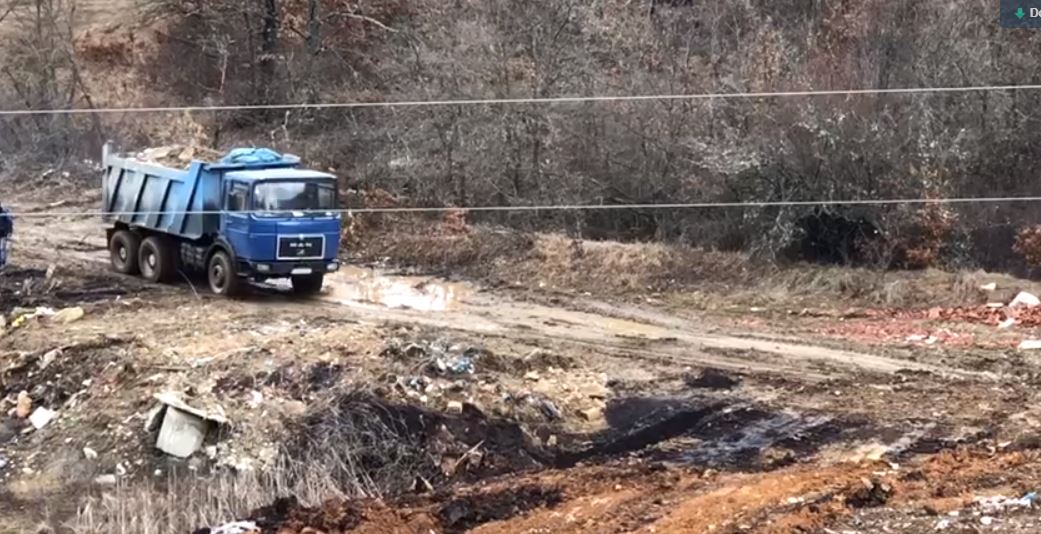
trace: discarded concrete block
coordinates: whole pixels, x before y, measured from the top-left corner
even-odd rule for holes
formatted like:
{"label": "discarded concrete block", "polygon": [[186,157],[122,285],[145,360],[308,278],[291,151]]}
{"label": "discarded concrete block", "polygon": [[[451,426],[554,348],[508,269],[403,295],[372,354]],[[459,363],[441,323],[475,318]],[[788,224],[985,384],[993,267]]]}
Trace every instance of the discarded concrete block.
{"label": "discarded concrete block", "polygon": [[35,429],[39,430],[46,426],[49,422],[53,420],[57,413],[46,408],[41,407],[38,408],[30,415],[29,420],[32,425]]}
{"label": "discarded concrete block", "polygon": [[156,443],[158,449],[168,454],[181,458],[188,458],[201,447],[209,428],[209,423],[203,418],[167,405]]}
{"label": "discarded concrete block", "polygon": [[1030,308],[1034,307],[1041,306],[1041,299],[1031,293],[1025,292],[1021,292],[1009,303],[1009,307],[1026,307]]}
{"label": "discarded concrete block", "polygon": [[187,458],[200,449],[207,434],[213,426],[228,422],[218,406],[216,412],[209,412],[197,409],[188,405],[176,395],[171,393],[155,394],[156,399],[160,401],[165,409],[152,418],[161,417],[161,422],[155,447],[168,454],[182,458]]}

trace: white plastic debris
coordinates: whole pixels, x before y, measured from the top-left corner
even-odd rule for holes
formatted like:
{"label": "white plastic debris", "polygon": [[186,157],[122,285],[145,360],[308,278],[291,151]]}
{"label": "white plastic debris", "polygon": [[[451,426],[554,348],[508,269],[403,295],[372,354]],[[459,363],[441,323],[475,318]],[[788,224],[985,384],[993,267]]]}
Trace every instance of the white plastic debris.
{"label": "white plastic debris", "polygon": [[1019,350],[1037,350],[1041,349],[1041,340],[1030,339],[1026,339],[1021,342],[1018,347]]}
{"label": "white plastic debris", "polygon": [[1014,318],[1007,318],[1007,319],[998,324],[998,328],[1001,329],[1006,329],[1012,327],[1016,322]]}
{"label": "white plastic debris", "polygon": [[53,420],[57,413],[46,408],[42,407],[38,408],[30,415],[29,420],[35,429],[39,430],[46,426],[49,422]]}
{"label": "white plastic debris", "polygon": [[98,453],[94,450],[89,447],[84,447],[83,450],[84,457],[88,460],[94,460],[98,458]]}
{"label": "white plastic debris", "polygon": [[260,531],[256,524],[251,521],[240,521],[223,525],[210,530],[210,534],[258,534]]}
{"label": "white plastic debris", "polygon": [[987,516],[982,516],[980,519],[980,523],[985,526],[991,525],[993,522],[993,517]]}
{"label": "white plastic debris", "polygon": [[1009,307],[1026,307],[1030,308],[1034,307],[1041,306],[1041,299],[1031,293],[1025,292],[1021,292],[1009,303]]}
{"label": "white plastic debris", "polygon": [[252,390],[250,393],[250,398],[247,402],[248,406],[252,409],[259,407],[263,402],[264,398],[262,393],[256,390]]}
{"label": "white plastic debris", "polygon": [[992,282],[985,284],[981,285],[979,289],[982,291],[987,291],[987,292],[996,290],[997,286],[996,282]]}

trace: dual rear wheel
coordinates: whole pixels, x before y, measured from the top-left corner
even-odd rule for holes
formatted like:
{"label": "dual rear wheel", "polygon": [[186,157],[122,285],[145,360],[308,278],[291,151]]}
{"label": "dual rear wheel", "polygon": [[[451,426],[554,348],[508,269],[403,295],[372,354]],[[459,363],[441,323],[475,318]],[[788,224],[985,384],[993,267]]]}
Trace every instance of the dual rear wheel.
{"label": "dual rear wheel", "polygon": [[143,239],[137,234],[126,230],[118,230],[111,236],[109,247],[111,263],[115,271],[130,275],[140,275],[147,280],[154,282],[167,282],[175,276],[177,267],[176,260],[176,252],[170,241],[159,236],[150,236]]}
{"label": "dual rear wheel", "polygon": [[[131,275],[140,275],[147,280],[158,283],[171,281],[177,273],[177,251],[173,242],[160,236],[150,236],[143,239],[137,234],[127,230],[118,230],[112,234],[109,244],[111,264],[116,272]],[[208,283],[213,293],[222,296],[236,296],[242,292],[245,282],[238,276],[231,256],[223,250],[216,250],[209,259],[206,270]],[[322,273],[303,276],[295,276],[291,278],[294,293],[301,295],[314,295],[321,291],[324,278]]]}

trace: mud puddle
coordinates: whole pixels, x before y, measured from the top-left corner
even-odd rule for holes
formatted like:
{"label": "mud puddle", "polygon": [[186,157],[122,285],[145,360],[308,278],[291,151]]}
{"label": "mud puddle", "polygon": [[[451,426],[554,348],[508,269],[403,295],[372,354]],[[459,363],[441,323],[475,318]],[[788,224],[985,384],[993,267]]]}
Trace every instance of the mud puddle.
{"label": "mud puddle", "polygon": [[326,287],[321,299],[345,305],[363,304],[375,304],[391,308],[401,308],[422,311],[442,311],[459,309],[465,300],[475,292],[473,288],[465,284],[447,282],[428,277],[408,276],[391,276],[374,269],[367,269],[355,266],[345,266],[338,272],[326,277]]}

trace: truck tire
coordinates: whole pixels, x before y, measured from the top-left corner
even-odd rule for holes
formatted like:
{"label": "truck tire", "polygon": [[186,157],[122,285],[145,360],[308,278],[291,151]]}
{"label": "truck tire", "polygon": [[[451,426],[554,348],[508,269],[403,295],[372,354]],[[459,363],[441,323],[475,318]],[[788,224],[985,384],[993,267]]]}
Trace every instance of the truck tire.
{"label": "truck tire", "polygon": [[176,259],[168,241],[158,236],[151,236],[144,239],[140,244],[138,258],[138,264],[142,277],[149,281],[159,283],[168,281],[173,278],[176,268]]}
{"label": "truck tire", "polygon": [[318,273],[309,275],[291,277],[293,292],[298,295],[306,296],[318,294],[323,286],[324,277],[324,273]]}
{"label": "truck tire", "polygon": [[207,267],[207,276],[211,291],[215,294],[222,296],[232,297],[241,293],[242,287],[242,281],[237,274],[232,260],[228,253],[222,250],[217,250],[211,257]]}
{"label": "truck tire", "polygon": [[109,242],[110,258],[112,266],[115,271],[123,274],[134,275],[139,273],[138,253],[140,245],[140,237],[136,234],[127,230],[118,230],[112,234]]}

